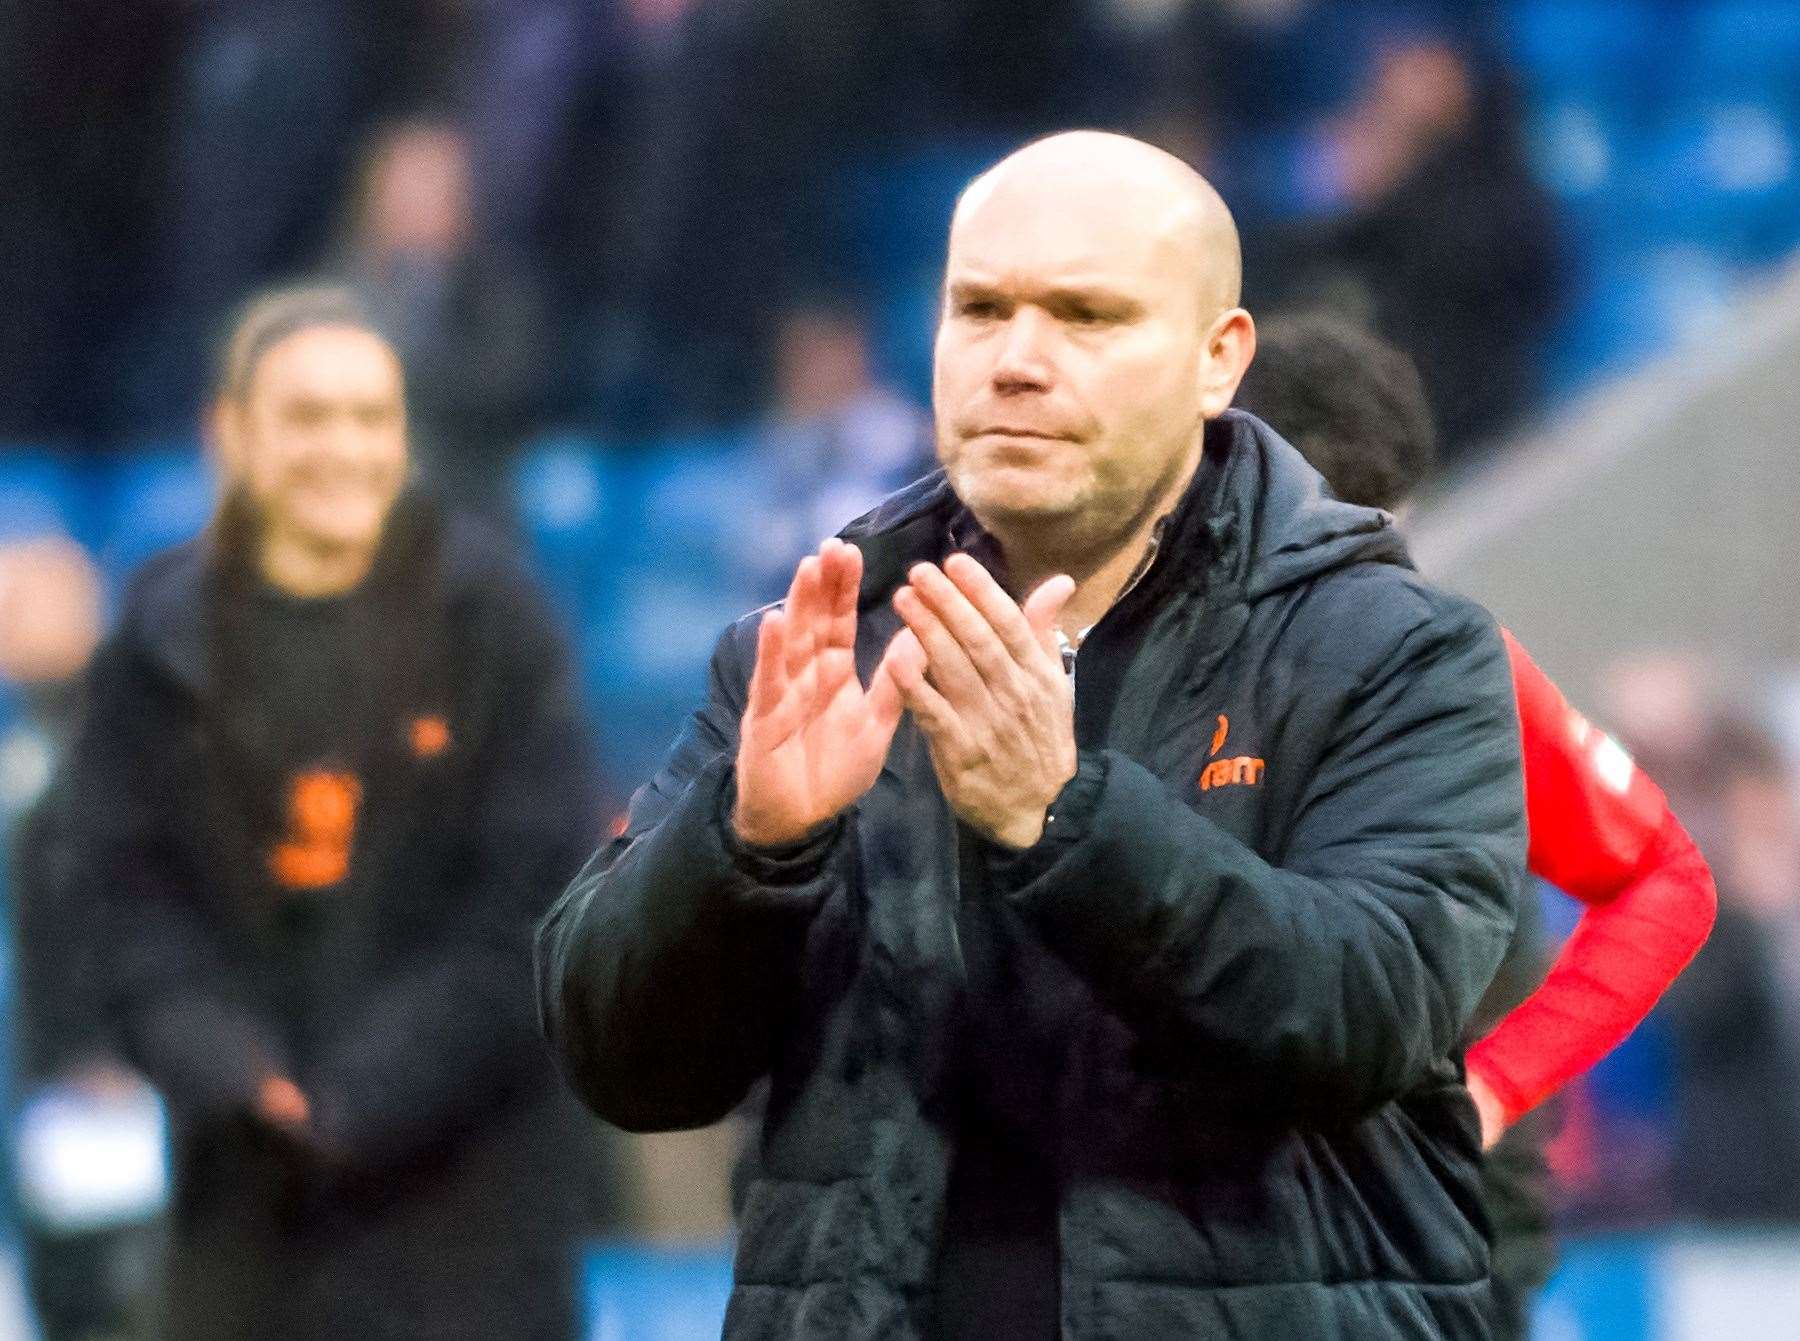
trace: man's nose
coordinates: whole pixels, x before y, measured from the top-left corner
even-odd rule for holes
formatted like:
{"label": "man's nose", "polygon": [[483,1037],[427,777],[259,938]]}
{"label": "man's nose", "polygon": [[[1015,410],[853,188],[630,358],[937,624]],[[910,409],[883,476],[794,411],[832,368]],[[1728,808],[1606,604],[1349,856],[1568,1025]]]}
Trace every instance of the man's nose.
{"label": "man's nose", "polygon": [[993,373],[994,389],[1004,392],[1047,390],[1054,381],[1054,366],[1051,357],[1051,345],[1055,335],[1055,323],[1046,315],[1030,307],[1020,307],[1008,322]]}

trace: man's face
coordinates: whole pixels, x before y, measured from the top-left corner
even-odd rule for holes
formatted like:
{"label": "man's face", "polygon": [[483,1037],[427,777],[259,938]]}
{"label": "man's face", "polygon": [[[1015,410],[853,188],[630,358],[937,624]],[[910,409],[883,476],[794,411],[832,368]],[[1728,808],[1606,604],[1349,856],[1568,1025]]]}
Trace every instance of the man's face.
{"label": "man's face", "polygon": [[391,348],[375,334],[351,327],[314,327],[290,335],[263,353],[241,398],[222,410],[221,443],[225,471],[254,504],[267,536],[275,533],[313,548],[332,550],[373,550],[405,478],[408,458],[401,368]]}
{"label": "man's face", "polygon": [[1189,237],[1147,223],[1126,201],[1096,193],[1007,188],[977,198],[978,182],[952,228],[944,307],[936,342],[933,396],[939,455],[959,496],[985,522],[1028,522],[1101,515],[1101,508],[1135,514],[1195,445],[1203,420],[1202,374],[1207,356],[1208,320]]}

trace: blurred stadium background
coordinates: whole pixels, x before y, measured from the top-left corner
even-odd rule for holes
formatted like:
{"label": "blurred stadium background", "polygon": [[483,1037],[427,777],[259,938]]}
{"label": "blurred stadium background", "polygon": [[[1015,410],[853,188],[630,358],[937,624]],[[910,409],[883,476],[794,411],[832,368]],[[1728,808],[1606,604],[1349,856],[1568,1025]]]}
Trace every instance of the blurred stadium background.
{"label": "blurred stadium background", "polygon": [[[40,541],[61,537],[92,557],[104,610],[142,559],[203,526],[213,495],[198,425],[208,338],[229,306],[262,283],[322,271],[361,285],[400,334],[424,467],[447,495],[513,529],[533,554],[578,647],[615,803],[646,776],[693,700],[718,628],[781,591],[796,555],[929,462],[927,405],[935,278],[955,192],[1021,138],[1083,123],[1133,130],[1191,157],[1218,183],[1244,225],[1251,310],[1327,305],[1370,323],[1418,357],[1444,430],[1445,475],[1411,526],[1421,567],[1487,602],[1561,682],[1640,754],[1707,851],[1749,958],[1707,968],[1563,1102],[1556,1154],[1567,1246],[1539,1320],[1543,1338],[1800,1337],[1800,735],[1800,377],[1800,4],[1781,0],[1540,0],[1436,5],[1297,0],[427,0],[10,0],[0,23],[0,604],[65,588]],[[596,1243],[588,1274],[596,1338],[713,1335],[728,1275],[723,1180],[729,1133],[636,1144],[633,1238]],[[154,1111],[132,1096],[58,1124],[59,1079],[8,1065],[14,1124],[5,1236],[151,1219],[159,1196]],[[50,777],[61,674],[5,657],[0,629],[0,818],[25,816]],[[16,1278],[0,1284],[0,1312],[31,1336]],[[13,956],[40,954],[22,910],[13,908]]]}

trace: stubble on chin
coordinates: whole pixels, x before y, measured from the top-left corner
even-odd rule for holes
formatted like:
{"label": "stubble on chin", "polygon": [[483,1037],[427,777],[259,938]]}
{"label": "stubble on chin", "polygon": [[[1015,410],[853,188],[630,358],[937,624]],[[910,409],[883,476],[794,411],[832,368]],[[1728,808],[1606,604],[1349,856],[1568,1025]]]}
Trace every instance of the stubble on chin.
{"label": "stubble on chin", "polygon": [[976,464],[965,459],[946,461],[946,473],[958,497],[991,530],[996,523],[1023,525],[1052,523],[1082,512],[1092,492],[1092,480],[1049,470],[1036,470],[985,463]]}

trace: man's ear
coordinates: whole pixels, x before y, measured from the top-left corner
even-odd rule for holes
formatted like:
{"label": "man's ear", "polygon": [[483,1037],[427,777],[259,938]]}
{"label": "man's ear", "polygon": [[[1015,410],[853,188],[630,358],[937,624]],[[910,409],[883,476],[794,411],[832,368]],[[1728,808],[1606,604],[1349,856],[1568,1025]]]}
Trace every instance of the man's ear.
{"label": "man's ear", "polygon": [[1256,347],[1256,333],[1253,318],[1240,306],[1223,311],[1214,321],[1207,332],[1201,375],[1201,410],[1206,419],[1215,418],[1230,406],[1238,386],[1253,359]]}

